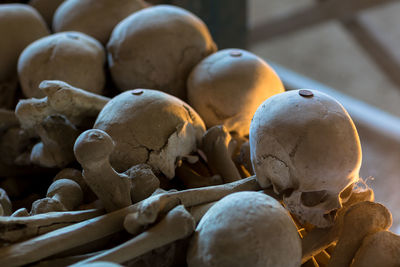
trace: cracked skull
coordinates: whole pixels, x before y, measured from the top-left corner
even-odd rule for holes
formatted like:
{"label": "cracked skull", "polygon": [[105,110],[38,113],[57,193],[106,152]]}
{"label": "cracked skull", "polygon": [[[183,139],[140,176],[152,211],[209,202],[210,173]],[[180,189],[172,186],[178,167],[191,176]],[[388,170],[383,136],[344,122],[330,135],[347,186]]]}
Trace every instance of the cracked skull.
{"label": "cracked skull", "polygon": [[259,183],[264,188],[272,185],[275,192],[283,195],[283,200],[289,211],[296,215],[301,222],[307,222],[319,227],[327,227],[332,225],[335,217],[336,211],[341,207],[342,199],[352,184],[358,180],[362,154],[359,138],[353,121],[341,104],[331,97],[323,93],[312,90],[295,90],[275,95],[268,99],[259,107],[254,116],[250,128],[250,140],[251,160]]}
{"label": "cracked skull", "polygon": [[197,149],[197,145],[205,131],[205,127],[204,123],[198,114],[187,104],[175,97],[160,91],[145,89],[135,89],[120,94],[107,103],[98,116],[93,128],[102,130],[108,133],[114,141],[116,146],[110,158],[110,162],[115,169],[120,172],[125,171],[132,166],[141,163],[147,163],[156,170],[160,171],[169,178],[174,177],[176,163],[180,158],[188,155]]}

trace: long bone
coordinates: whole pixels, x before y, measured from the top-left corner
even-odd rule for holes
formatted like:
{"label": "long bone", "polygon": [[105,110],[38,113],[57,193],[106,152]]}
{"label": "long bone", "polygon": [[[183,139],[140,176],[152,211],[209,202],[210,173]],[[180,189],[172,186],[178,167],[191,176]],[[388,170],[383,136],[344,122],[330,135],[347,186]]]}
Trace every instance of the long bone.
{"label": "long bone", "polygon": [[[0,248],[0,266],[18,266],[34,262],[67,250],[102,238],[113,234],[123,230],[123,222],[127,214],[135,212],[139,210],[145,201],[143,201],[127,207],[102,216],[56,230],[20,243],[9,246],[4,248]],[[242,191],[257,191],[261,189],[255,177],[254,176],[231,183],[221,185],[160,194],[148,198],[147,201],[151,201],[158,202],[160,207],[165,207],[165,203],[170,203],[172,198],[176,199],[187,208],[193,206],[216,201],[232,193]]]}
{"label": "long bone", "polygon": [[39,99],[31,98],[33,99],[20,100],[16,107],[15,113],[23,129],[32,129],[49,115],[61,114],[65,116],[75,125],[79,125],[85,123],[85,119],[96,116],[104,106],[110,99],[106,97],[85,91],[81,89],[72,86],[62,81],[53,80],[51,81],[43,81],[38,87],[45,93],[47,97]]}
{"label": "long bone", "polygon": [[302,240],[302,263],[304,263],[314,256],[318,254],[325,249],[338,240],[341,229],[343,225],[343,217],[346,212],[348,208],[357,203],[365,201],[374,201],[374,195],[372,189],[368,188],[366,190],[360,191],[353,191],[348,201],[343,204],[343,208],[338,211],[336,220],[334,226],[327,228],[313,228]]}
{"label": "long bone", "polygon": [[49,115],[48,117],[44,118],[42,122],[35,126],[36,133],[40,136],[41,142],[37,143],[33,148],[30,156],[31,162],[47,167],[63,167],[75,160],[72,147],[80,131],[63,115]]}
{"label": "long bone", "polygon": [[350,265],[365,236],[380,231],[388,229],[392,223],[392,217],[390,212],[382,205],[374,202],[364,201],[356,204],[350,207],[346,212],[343,219],[343,225],[336,248],[334,250],[329,263],[327,267],[341,267]]}
{"label": "long bone", "polygon": [[109,261],[118,263],[122,263],[131,260],[152,250],[186,237],[194,231],[196,224],[193,218],[181,204],[171,210],[161,221],[154,226],[130,240],[112,249],[105,251],[105,252],[71,266],[80,266],[91,262],[100,261]]}
{"label": "long bone", "polygon": [[393,233],[389,231],[380,231],[364,238],[361,246],[357,252],[352,263],[351,267],[379,266],[392,267],[400,266],[400,236]]}
{"label": "long bone", "polygon": [[54,212],[24,217],[0,217],[0,242],[8,242],[12,243],[17,242],[61,228],[72,224],[90,219],[104,214],[104,211],[92,209],[92,210],[73,211],[61,212]]}
{"label": "long bone", "polygon": [[218,125],[220,126],[214,126],[207,130],[203,137],[202,142],[202,150],[205,152],[210,168],[212,168],[215,173],[221,175],[221,176],[225,183],[236,181],[242,179],[231,157],[231,151],[234,144],[232,138],[227,130],[224,126]]}
{"label": "long bone", "polygon": [[77,139],[74,146],[74,151],[76,158],[83,168],[83,177],[92,190],[99,198],[108,212],[123,208],[132,204],[131,195],[131,186],[129,178],[126,174],[117,173],[112,167],[109,161],[109,157],[114,149],[115,144],[109,135],[101,130],[94,129],[83,132]]}

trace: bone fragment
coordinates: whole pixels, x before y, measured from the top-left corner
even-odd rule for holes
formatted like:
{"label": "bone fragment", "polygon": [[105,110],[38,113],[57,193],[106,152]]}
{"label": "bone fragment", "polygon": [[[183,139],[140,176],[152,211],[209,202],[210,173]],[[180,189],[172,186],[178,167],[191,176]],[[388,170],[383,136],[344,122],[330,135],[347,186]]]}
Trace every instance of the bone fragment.
{"label": "bone fragment", "polygon": [[100,210],[96,210],[59,212],[54,212],[30,216],[24,217],[17,217],[13,216],[9,217],[0,217],[0,241],[8,242],[12,243],[21,241],[39,235],[47,233],[56,229],[93,218],[104,214],[104,211]]}
{"label": "bone fragment", "polygon": [[76,88],[62,81],[53,80],[51,81],[43,81],[38,87],[48,96],[40,99],[33,98],[19,101],[16,107],[15,113],[23,129],[32,129],[50,115],[59,114],[63,115],[75,125],[86,124],[85,119],[96,117],[102,108],[110,99],[105,97]]}
{"label": "bone fragment", "polygon": [[12,213],[12,204],[5,190],[1,188],[0,189],[0,204],[2,207],[2,209],[3,211],[1,216],[10,216]]}
{"label": "bone fragment", "polygon": [[247,141],[241,145],[240,152],[239,156],[237,158],[237,162],[242,165],[243,165],[246,170],[252,175],[254,175],[254,172],[251,161],[250,146],[249,142]]}
{"label": "bone fragment", "polygon": [[72,168],[65,168],[58,172],[53,179],[53,182],[60,179],[69,179],[74,181],[79,184],[80,187],[83,193],[84,201],[84,203],[90,203],[96,200],[98,198],[97,197],[87,184],[82,175],[82,171]]}
{"label": "bone fragment", "polygon": [[196,223],[197,224],[208,210],[216,203],[218,202],[216,201],[208,203],[207,203],[194,206],[190,207],[188,210],[193,217]]}
{"label": "bone fragment", "polygon": [[152,250],[186,237],[194,231],[196,225],[193,218],[182,205],[180,205],[171,210],[161,221],[151,228],[130,240],[120,245],[101,254],[80,262],[72,266],[82,266],[82,264],[98,261],[109,261],[118,263],[122,263],[131,260]]}
{"label": "bone fragment", "polygon": [[160,187],[160,182],[153,172],[150,166],[146,164],[139,164],[132,167],[125,172],[124,172],[129,178],[131,185],[131,192],[130,192],[132,203],[136,203],[145,199],[149,197],[156,189]]}
{"label": "bone fragment", "polygon": [[221,125],[217,126],[214,126],[207,130],[203,137],[202,142],[202,149],[206,155],[209,165],[213,172],[220,175],[225,183],[236,181],[242,179],[232,159],[233,148],[235,145],[229,133],[225,127]]}
{"label": "bone fragment", "polygon": [[65,115],[72,121],[80,121],[83,116],[89,117],[96,116],[110,99],[110,98],[93,93],[74,87],[65,82],[54,80],[44,80],[39,85],[39,89],[45,93],[47,97],[49,106],[57,112]]}
{"label": "bone fragment", "polygon": [[73,145],[79,133],[75,126],[65,117],[61,115],[50,115],[42,120],[35,128],[36,132],[41,137],[41,142],[35,145],[31,153],[31,162],[47,167],[63,167],[75,160],[73,152]]}
{"label": "bone fragment", "polygon": [[341,267],[350,265],[365,236],[375,233],[375,232],[388,229],[392,223],[392,217],[390,212],[382,205],[374,202],[364,201],[356,204],[350,207],[346,212],[343,219],[343,225],[338,242],[329,262],[328,267]]}
{"label": "bone fragment", "polygon": [[49,187],[47,193],[46,198],[35,201],[32,205],[32,209],[31,213],[36,214],[45,213],[55,211],[62,211],[73,210],[81,204],[83,200],[83,193],[78,183],[72,180],[68,179],[59,179],[52,183]]}
{"label": "bone fragment", "polygon": [[218,175],[209,176],[205,176],[201,175],[191,168],[190,167],[188,163],[184,162],[182,162],[181,166],[177,167],[175,171],[176,175],[177,178],[181,180],[184,184],[186,188],[196,188],[215,185],[222,184],[223,184],[222,178]]}
{"label": "bone fragment", "polygon": [[[78,246],[83,245],[110,235],[123,230],[123,222],[127,214],[138,211],[144,201],[143,201],[127,207],[102,216],[71,225],[13,245],[4,248],[0,248],[0,266],[18,266],[34,262]],[[254,176],[228,184],[168,193],[160,194],[150,197],[155,201],[162,203],[168,202],[170,198],[175,198],[186,207],[190,207],[219,200],[225,196],[235,192],[244,191],[257,191],[261,189],[255,177]]]}
{"label": "bone fragment", "polygon": [[353,191],[348,201],[343,204],[343,208],[338,211],[337,216],[335,222],[333,226],[328,228],[313,228],[302,240],[302,263],[304,263],[312,257],[316,255],[337,241],[343,224],[343,217],[348,208],[357,203],[365,201],[373,201],[374,195],[372,189],[368,188],[362,191]]}
{"label": "bone fragment", "polygon": [[30,215],[27,209],[25,208],[21,208],[17,210],[13,213],[12,214],[11,216],[14,217],[23,217],[30,216]]}
{"label": "bone fragment", "polygon": [[380,231],[373,234],[366,236],[362,242],[361,246],[355,255],[354,260],[351,266],[354,267],[371,267],[376,266],[393,267],[400,266],[400,236],[393,233],[389,231]]}

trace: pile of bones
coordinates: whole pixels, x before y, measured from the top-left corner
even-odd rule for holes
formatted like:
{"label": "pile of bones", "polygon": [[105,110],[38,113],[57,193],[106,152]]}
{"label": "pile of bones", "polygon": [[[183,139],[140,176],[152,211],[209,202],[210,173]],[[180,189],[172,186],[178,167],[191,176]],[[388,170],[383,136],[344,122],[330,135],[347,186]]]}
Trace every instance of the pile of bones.
{"label": "pile of bones", "polygon": [[344,108],[332,97],[313,89],[286,91],[275,71],[258,56],[242,49],[226,49],[218,51],[206,26],[199,18],[182,8],[166,5],[155,5],[139,0],[32,0],[27,4],[12,3],[0,5],[0,92],[0,266],[219,266],[301,266],[400,266],[400,237],[389,231],[392,221],[391,213],[381,204],[374,202],[374,193],[359,176],[362,155],[360,142],[354,123]]}

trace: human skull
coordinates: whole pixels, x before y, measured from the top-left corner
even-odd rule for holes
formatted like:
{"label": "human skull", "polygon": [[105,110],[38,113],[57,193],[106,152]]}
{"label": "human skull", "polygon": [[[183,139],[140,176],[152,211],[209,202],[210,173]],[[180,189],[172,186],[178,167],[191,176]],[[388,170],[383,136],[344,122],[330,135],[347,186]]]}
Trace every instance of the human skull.
{"label": "human skull", "polygon": [[251,160],[258,181],[264,189],[272,184],[275,193],[283,194],[283,200],[289,211],[296,215],[301,222],[307,222],[319,227],[327,227],[332,225],[337,211],[341,206],[342,199],[339,194],[358,180],[362,156],[360,142],[354,123],[344,108],[333,98],[323,93],[312,90],[295,90],[275,95],[268,99],[259,107],[254,116],[250,128],[250,140]]}
{"label": "human skull", "polygon": [[301,242],[295,225],[287,210],[282,207],[280,203],[268,195],[257,192],[238,192],[226,196],[211,207],[201,219],[191,240],[187,255],[187,262],[189,267],[207,266],[212,267],[224,267],[247,266],[251,267],[284,266],[300,266],[301,258]]}
{"label": "human skull", "polygon": [[248,136],[251,119],[258,107],[264,100],[273,95],[284,91],[284,87],[280,79],[273,69],[261,58],[250,52],[239,49],[225,49],[212,54],[200,62],[192,71],[187,82],[188,102],[202,117],[208,128],[217,125],[224,125],[229,132],[235,132],[241,136]]}
{"label": "human skull", "polygon": [[147,163],[155,169],[160,171],[169,178],[174,177],[176,164],[180,158],[186,156],[196,150],[198,144],[205,131],[205,127],[204,123],[200,117],[189,105],[177,98],[166,93],[160,91],[145,89],[136,89],[122,93],[114,98],[106,104],[98,116],[93,128],[102,130],[106,132],[111,136],[115,143],[115,148],[110,157],[111,164],[118,172],[125,171],[133,165],[143,163]]}

